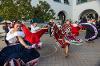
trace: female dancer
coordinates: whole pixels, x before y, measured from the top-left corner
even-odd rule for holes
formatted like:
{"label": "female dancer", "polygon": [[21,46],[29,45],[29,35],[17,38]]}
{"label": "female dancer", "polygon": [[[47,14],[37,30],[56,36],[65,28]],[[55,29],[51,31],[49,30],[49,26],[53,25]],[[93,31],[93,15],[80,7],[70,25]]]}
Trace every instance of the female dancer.
{"label": "female dancer", "polygon": [[63,24],[62,28],[61,28],[63,33],[65,33],[65,39],[69,41],[70,44],[78,45],[82,45],[80,43],[83,41],[81,40],[76,38],[77,35],[78,37],[79,33],[79,29],[80,29],[78,25],[76,24],[71,24],[71,23],[69,20],[65,20],[67,21]]}
{"label": "female dancer", "polygon": [[30,48],[32,47],[28,45],[30,44],[26,44],[26,41],[23,40],[24,34],[22,31],[18,31],[20,30],[20,26],[21,26],[20,22],[16,21],[18,22],[15,22],[13,28],[7,33],[7,37],[6,38],[9,42],[11,45],[8,46],[3,48],[0,52],[0,66],[3,66],[6,61],[13,58],[18,59],[19,58],[23,60],[23,62],[28,63],[30,61],[34,61],[31,63],[37,62],[40,56],[40,55],[34,48]]}
{"label": "female dancer", "polygon": [[40,39],[43,34],[48,31],[48,28],[42,28],[36,32],[34,33],[30,32],[30,31],[24,24],[20,25],[22,26],[22,31],[24,32],[25,36],[25,40],[29,42],[30,44],[31,42],[32,47],[34,48],[37,47],[35,48],[40,48],[41,46],[41,44]]}
{"label": "female dancer", "polygon": [[86,41],[90,41],[94,40],[97,36],[98,35],[98,31],[96,27],[96,26],[91,23],[81,23],[79,24],[86,27],[86,36],[85,37]]}

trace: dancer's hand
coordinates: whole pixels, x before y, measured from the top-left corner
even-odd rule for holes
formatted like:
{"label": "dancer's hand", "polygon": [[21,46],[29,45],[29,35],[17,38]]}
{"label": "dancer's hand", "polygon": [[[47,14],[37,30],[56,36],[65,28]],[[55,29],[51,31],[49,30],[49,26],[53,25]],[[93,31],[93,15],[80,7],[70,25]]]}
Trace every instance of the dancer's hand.
{"label": "dancer's hand", "polygon": [[40,29],[49,29],[45,27],[43,28]]}
{"label": "dancer's hand", "polygon": [[25,48],[30,49],[31,49],[31,46],[26,45]]}

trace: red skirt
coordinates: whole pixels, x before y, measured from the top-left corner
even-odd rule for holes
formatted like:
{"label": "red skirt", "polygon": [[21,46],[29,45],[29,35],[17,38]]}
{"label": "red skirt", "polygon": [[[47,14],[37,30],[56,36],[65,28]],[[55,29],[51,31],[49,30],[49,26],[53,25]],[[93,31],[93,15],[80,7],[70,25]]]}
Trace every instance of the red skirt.
{"label": "red skirt", "polygon": [[38,44],[40,41],[41,36],[46,32],[49,30],[47,29],[41,29],[35,33],[30,32],[30,30],[24,25],[22,25],[22,29],[25,35],[25,38],[24,39],[32,44]]}

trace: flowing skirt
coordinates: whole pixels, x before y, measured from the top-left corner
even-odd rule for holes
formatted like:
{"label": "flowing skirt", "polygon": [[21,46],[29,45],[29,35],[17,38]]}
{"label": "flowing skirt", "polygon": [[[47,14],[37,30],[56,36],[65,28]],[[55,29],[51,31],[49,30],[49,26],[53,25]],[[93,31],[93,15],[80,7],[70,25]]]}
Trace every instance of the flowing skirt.
{"label": "flowing skirt", "polygon": [[28,49],[24,48],[21,44],[17,44],[17,45],[8,46],[3,48],[0,53],[0,66],[3,66],[6,61],[14,58],[16,59],[20,59],[19,58],[25,62],[26,63],[30,61],[40,57],[40,55],[37,50],[33,49]]}
{"label": "flowing skirt", "polygon": [[22,24],[22,29],[25,35],[25,38],[24,39],[32,44],[38,44],[40,41],[41,36],[46,32],[49,30],[47,29],[42,29],[38,31],[35,33],[30,32],[30,31],[26,26]]}

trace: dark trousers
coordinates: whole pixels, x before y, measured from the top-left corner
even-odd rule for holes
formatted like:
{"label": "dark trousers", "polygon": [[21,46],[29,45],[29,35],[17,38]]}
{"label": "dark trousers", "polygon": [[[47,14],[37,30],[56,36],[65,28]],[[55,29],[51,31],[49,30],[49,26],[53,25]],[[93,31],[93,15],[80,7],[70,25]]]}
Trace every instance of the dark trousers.
{"label": "dark trousers", "polygon": [[49,27],[48,32],[51,38],[52,32],[51,31],[51,27]]}

